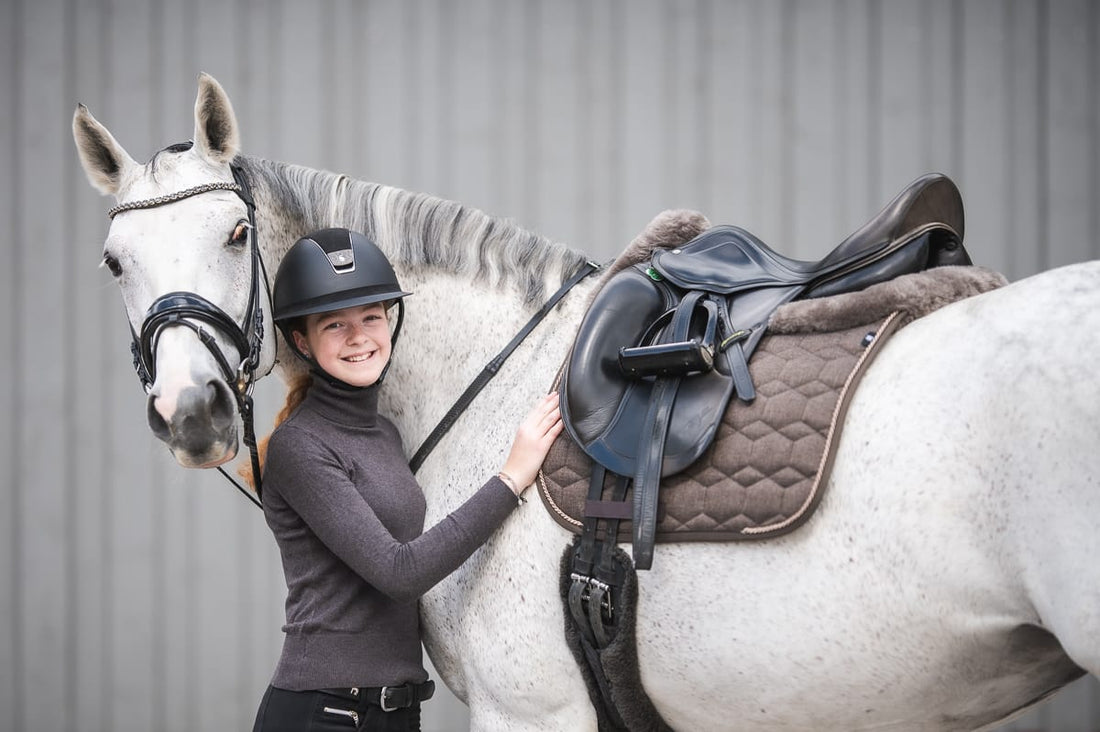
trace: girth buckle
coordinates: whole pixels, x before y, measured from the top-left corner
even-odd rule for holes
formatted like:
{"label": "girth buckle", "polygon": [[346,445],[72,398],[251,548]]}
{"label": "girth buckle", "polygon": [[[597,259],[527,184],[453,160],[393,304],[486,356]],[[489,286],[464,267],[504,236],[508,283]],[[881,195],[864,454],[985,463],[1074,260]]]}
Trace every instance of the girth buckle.
{"label": "girth buckle", "polygon": [[611,585],[589,576],[579,574],[574,572],[569,576],[575,585],[579,585],[580,599],[584,605],[589,605],[594,589],[598,591],[600,608],[604,622],[609,623],[613,622],[614,612],[612,601]]}

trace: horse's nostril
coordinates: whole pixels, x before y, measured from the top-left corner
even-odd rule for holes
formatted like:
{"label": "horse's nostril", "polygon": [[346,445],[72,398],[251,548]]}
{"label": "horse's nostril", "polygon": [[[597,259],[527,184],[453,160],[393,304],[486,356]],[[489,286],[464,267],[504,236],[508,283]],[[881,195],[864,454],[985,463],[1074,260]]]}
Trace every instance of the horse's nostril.
{"label": "horse's nostril", "polygon": [[210,413],[211,421],[216,430],[224,430],[232,424],[235,418],[235,403],[231,390],[223,380],[216,380],[207,383],[208,393],[211,393],[210,403]]}
{"label": "horse's nostril", "polygon": [[151,394],[147,400],[147,420],[150,427],[155,436],[162,441],[168,441],[171,434],[169,426],[164,418],[157,409],[156,402],[158,397]]}

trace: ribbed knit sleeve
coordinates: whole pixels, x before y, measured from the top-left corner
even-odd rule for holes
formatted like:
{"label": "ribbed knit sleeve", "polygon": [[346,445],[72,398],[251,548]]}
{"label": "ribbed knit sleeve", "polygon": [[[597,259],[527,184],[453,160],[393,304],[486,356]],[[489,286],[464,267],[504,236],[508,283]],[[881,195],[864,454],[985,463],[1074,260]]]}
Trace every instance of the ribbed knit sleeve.
{"label": "ribbed knit sleeve", "polygon": [[[397,602],[417,598],[461,565],[492,533],[518,504],[512,491],[497,477],[490,479],[455,511],[422,533],[424,498],[408,467],[396,433],[390,434],[388,425],[382,425],[366,443],[358,435],[355,446],[336,444],[330,434],[323,440],[315,433],[287,423],[272,436],[264,479],[266,489],[296,514],[323,545],[372,587]],[[299,563],[295,568],[298,572],[323,571],[324,563]],[[342,452],[354,449],[356,454]]]}

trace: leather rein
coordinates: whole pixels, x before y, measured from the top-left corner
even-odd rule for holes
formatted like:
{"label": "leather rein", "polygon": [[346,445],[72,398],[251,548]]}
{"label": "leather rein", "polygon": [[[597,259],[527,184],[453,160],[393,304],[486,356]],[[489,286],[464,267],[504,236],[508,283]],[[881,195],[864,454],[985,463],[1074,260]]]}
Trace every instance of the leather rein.
{"label": "leather rein", "polygon": [[[237,194],[247,206],[251,257],[251,284],[244,322],[239,325],[219,307],[196,293],[178,291],[165,294],[151,304],[138,332],[131,325],[133,365],[146,393],[150,391],[156,377],[156,348],[161,333],[166,327],[181,326],[191,328],[214,357],[234,394],[243,425],[243,442],[249,448],[255,496],[219,466],[218,470],[247,498],[262,509],[261,471],[254,424],[254,407],[252,397],[264,334],[262,307],[259,290],[262,281],[270,305],[271,293],[259,248],[255,218],[256,206],[247,179],[239,166],[230,164],[235,183],[218,182],[201,185],[172,194],[119,204],[108,211],[109,219],[126,210],[153,208],[211,191],[228,190]],[[511,354],[565,295],[579,282],[600,269],[599,265],[588,260],[553,294],[467,388],[419,448],[410,462],[411,471],[417,472],[424,461],[477,395],[497,373]],[[238,369],[232,369],[213,336],[202,327],[202,323],[214,327],[230,337],[240,356]]]}
{"label": "leather rein", "polygon": [[[159,296],[148,309],[138,332],[130,323],[133,366],[147,394],[156,380],[156,348],[161,334],[168,327],[181,326],[190,328],[213,356],[234,395],[243,426],[242,440],[249,449],[255,496],[219,466],[218,470],[244,495],[256,505],[262,507],[261,471],[254,424],[254,406],[252,396],[260,360],[264,331],[260,287],[262,282],[270,305],[271,297],[265,269],[259,249],[255,217],[255,204],[249,184],[241,168],[231,163],[234,182],[213,182],[163,196],[123,203],[110,209],[107,214],[112,220],[117,214],[128,210],[153,208],[211,191],[228,190],[237,194],[245,204],[248,212],[248,231],[251,256],[251,279],[248,302],[243,323],[239,324],[222,309],[197,293],[178,291]],[[203,328],[203,324],[215,328],[228,336],[239,353],[239,366],[233,369],[212,334]]]}

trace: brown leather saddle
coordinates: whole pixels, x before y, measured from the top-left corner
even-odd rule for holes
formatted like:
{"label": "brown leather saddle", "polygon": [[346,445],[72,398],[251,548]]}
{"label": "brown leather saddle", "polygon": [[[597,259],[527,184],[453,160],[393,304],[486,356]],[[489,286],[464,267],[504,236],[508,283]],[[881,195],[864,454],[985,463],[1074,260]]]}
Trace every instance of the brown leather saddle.
{"label": "brown leather saddle", "polygon": [[[939,266],[972,264],[963,244],[963,206],[958,188],[944,175],[930,174],[915,180],[874,217],[818,262],[785,258],[743,228],[722,225],[708,230],[678,248],[658,250],[649,262],[625,269],[609,280],[593,300],[581,324],[562,377],[562,409],[566,431],[595,463],[592,485],[603,486],[606,470],[633,482],[633,505],[624,504],[625,487],[607,500],[595,491],[585,521],[633,519],[633,559],[637,569],[649,569],[653,560],[659,479],[685,469],[709,447],[732,393],[749,403],[756,394],[747,364],[775,309],[787,302],[851,292],[900,276]],[[579,557],[582,565],[590,565],[593,557]]]}

